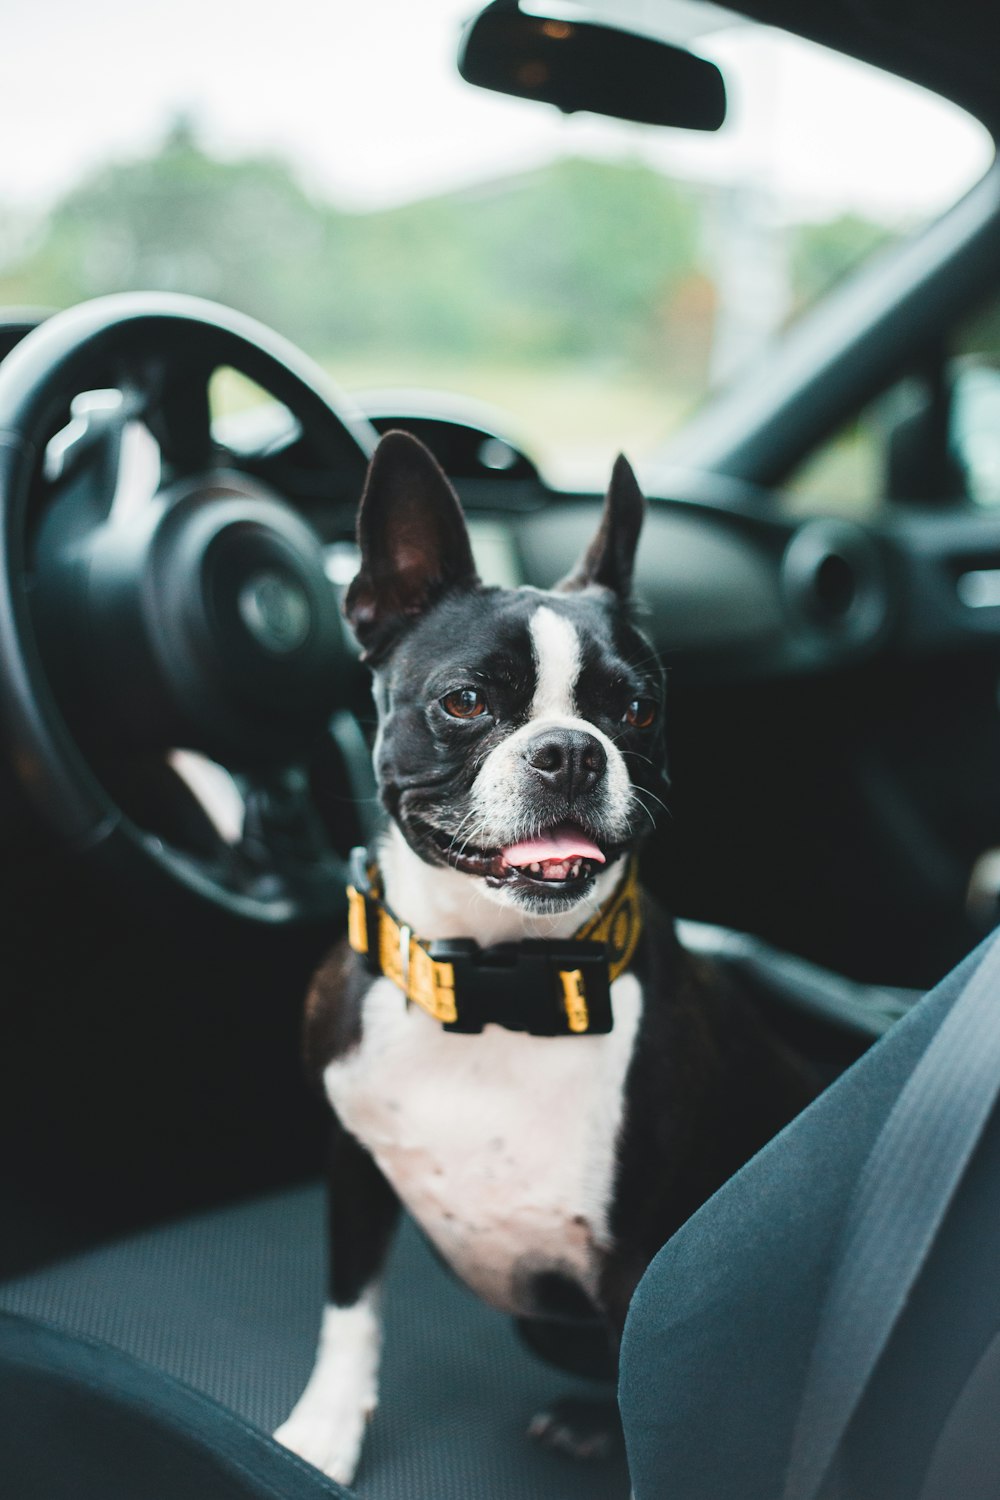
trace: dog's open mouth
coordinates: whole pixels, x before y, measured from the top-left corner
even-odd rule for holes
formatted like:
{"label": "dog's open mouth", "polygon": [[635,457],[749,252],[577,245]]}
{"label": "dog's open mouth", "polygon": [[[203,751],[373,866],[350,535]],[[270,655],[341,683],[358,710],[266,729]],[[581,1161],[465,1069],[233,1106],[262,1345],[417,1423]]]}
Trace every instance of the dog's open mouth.
{"label": "dog's open mouth", "polygon": [[450,865],[464,872],[481,876],[494,886],[523,885],[552,894],[568,893],[583,887],[609,859],[610,851],[603,850],[588,833],[572,824],[562,824],[529,839],[492,849],[476,849],[466,845],[457,845],[445,834],[432,829],[434,839]]}
{"label": "dog's open mouth", "polygon": [[606,856],[595,843],[569,824],[533,839],[514,844],[501,851],[501,857],[504,867],[546,882],[560,882],[581,877],[585,869],[588,876],[593,873],[595,867],[606,863]]}

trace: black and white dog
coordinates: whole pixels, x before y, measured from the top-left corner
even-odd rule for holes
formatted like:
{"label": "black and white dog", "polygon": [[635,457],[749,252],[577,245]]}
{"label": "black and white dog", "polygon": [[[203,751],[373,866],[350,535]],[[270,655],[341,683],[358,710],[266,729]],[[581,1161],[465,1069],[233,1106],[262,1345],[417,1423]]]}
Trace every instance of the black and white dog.
{"label": "black and white dog", "polygon": [[380,1273],[401,1202],[467,1286],[497,1307],[527,1320],[582,1313],[603,1318],[614,1350],[633,1290],[652,1256],[693,1210],[807,1101],[809,1086],[724,979],[680,948],[671,923],[636,895],[631,860],[664,792],[664,676],[655,652],[630,618],[630,584],[645,502],[624,458],[615,467],[599,530],[575,571],[551,592],[485,587],[477,576],[459,501],[434,459],[415,439],[395,432],[382,439],[371,466],[359,514],[360,566],[344,608],[373,672],[379,724],[374,759],[388,827],[352,900],[352,950],[337,950],[317,975],[307,1009],[307,1056],[334,1109],[330,1290],[314,1373],[278,1439],[342,1482],[352,1478],[377,1396]]}

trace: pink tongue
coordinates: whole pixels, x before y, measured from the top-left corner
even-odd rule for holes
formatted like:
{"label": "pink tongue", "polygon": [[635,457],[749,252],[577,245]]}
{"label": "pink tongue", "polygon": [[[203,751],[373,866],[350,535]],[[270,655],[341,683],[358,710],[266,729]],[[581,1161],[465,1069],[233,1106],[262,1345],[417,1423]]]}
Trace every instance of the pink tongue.
{"label": "pink tongue", "polygon": [[598,847],[579,833],[568,831],[564,833],[556,833],[515,844],[502,851],[505,864],[519,867],[551,860],[563,861],[578,858],[587,858],[603,864],[606,858]]}

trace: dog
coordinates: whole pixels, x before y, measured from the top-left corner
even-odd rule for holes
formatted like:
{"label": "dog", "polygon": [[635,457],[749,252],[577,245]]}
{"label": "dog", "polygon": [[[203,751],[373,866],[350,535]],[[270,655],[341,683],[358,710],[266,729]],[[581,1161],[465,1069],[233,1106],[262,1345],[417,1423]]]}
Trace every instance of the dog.
{"label": "dog", "polygon": [[[333,1106],[330,1291],[313,1375],[277,1439],[342,1483],[352,1480],[377,1395],[380,1330],[377,1287],[401,1203],[461,1280],[492,1305],[539,1327],[564,1318],[601,1319],[614,1354],[632,1293],[650,1260],[685,1219],[807,1102],[812,1090],[803,1072],[720,974],[681,948],[671,922],[637,891],[634,860],[665,793],[665,676],[657,654],[635,622],[630,587],[645,502],[626,459],[616,461],[597,532],[574,571],[552,590],[486,587],[478,578],[459,498],[432,456],[414,437],[395,431],[382,438],[369,468],[358,517],[360,568],[345,596],[344,611],[374,676],[375,768],[387,825],[376,849],[356,860],[350,895],[350,941],[319,969],[306,1004],[306,1062]],[[592,1432],[575,1439],[572,1422],[545,1415],[532,1424],[536,1435],[574,1452],[594,1446]]]}

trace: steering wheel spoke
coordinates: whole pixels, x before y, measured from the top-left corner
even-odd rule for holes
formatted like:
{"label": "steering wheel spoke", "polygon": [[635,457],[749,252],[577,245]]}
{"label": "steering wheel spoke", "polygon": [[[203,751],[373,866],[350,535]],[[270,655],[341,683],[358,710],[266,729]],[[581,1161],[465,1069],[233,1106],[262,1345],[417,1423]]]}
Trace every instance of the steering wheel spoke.
{"label": "steering wheel spoke", "polygon": [[164,480],[168,482],[205,471],[218,461],[220,454],[212,433],[210,383],[216,367],[216,361],[207,361],[196,354],[185,358],[158,361],[143,376],[146,399],[144,420],[160,449]]}
{"label": "steering wheel spoke", "polygon": [[83,392],[72,404],[70,421],[51,439],[46,448],[42,477],[51,494],[46,505],[47,527],[72,545],[94,527],[103,523],[114,508],[145,504],[160,484],[161,466],[158,448],[127,393],[109,390]]}
{"label": "steering wheel spoke", "polygon": [[332,846],[329,832],[316,801],[307,769],[298,764],[242,777],[245,812],[242,835],[233,852],[250,890],[322,908],[330,902],[331,891],[341,895],[345,881],[345,862]]}

